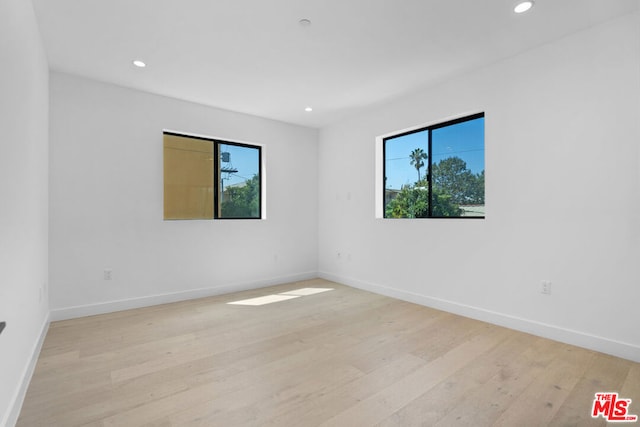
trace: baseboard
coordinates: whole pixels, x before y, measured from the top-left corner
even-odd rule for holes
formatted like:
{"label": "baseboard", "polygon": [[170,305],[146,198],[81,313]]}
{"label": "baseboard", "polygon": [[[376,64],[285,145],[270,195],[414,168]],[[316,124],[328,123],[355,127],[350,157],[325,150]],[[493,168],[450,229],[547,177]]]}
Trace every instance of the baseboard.
{"label": "baseboard", "polygon": [[0,426],[9,427],[15,426],[18,420],[21,409],[32,377],[47,333],[50,321],[50,317],[48,314],[43,323],[38,339],[34,345],[29,362],[25,367],[20,384],[9,407],[9,411],[4,418],[0,420]]}
{"label": "baseboard", "polygon": [[320,271],[317,275],[321,278],[375,293],[395,298],[490,323],[542,337],[619,357],[636,362],[640,362],[640,346],[614,340],[544,323],[446,300],[405,291],[355,279]]}
{"label": "baseboard", "polygon": [[51,311],[51,321],[56,321],[107,313],[157,305],[230,293],[254,289],[285,283],[312,279],[319,277],[315,271],[289,275],[254,281],[230,284],[216,287],[195,289],[183,291],[119,300],[110,301],[101,303],[55,309]]}

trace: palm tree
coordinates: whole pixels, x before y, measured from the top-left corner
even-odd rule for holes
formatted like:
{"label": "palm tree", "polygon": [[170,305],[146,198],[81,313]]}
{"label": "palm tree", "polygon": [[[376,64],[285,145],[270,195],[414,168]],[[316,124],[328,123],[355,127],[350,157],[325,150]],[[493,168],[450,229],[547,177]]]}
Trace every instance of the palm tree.
{"label": "palm tree", "polygon": [[410,163],[412,165],[417,169],[418,173],[418,183],[421,179],[420,170],[424,165],[424,160],[428,157],[422,148],[416,148],[411,152],[410,157],[411,160]]}

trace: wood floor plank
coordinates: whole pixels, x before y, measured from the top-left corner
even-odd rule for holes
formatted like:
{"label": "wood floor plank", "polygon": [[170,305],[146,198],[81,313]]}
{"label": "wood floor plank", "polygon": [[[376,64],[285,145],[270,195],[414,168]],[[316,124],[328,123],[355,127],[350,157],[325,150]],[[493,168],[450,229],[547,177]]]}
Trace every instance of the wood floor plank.
{"label": "wood floor plank", "polygon": [[584,372],[559,410],[549,423],[550,426],[601,426],[606,425],[606,421],[602,418],[595,419],[591,417],[592,405],[596,392],[604,392],[619,391],[628,375],[632,362],[624,360],[611,356],[598,353],[591,359]]}
{"label": "wood floor plank", "polygon": [[554,359],[546,368],[517,398],[502,414],[494,424],[495,426],[508,427],[517,425],[544,426],[548,425],[584,373],[590,361],[593,357],[592,353],[585,351],[577,351],[569,346],[558,344],[555,351],[557,355]]}
{"label": "wood floor plank", "polygon": [[[427,426],[471,425],[475,426],[606,425],[606,421],[589,417],[595,392],[617,390],[622,398],[632,398],[631,413],[640,414],[640,364],[567,345],[322,280],[316,279],[237,293],[51,323],[18,422],[18,427],[95,427],[288,426]],[[239,306],[226,303],[308,287],[333,288],[334,290],[262,306]]]}
{"label": "wood floor plank", "polygon": [[227,394],[215,402],[206,402],[176,414],[169,416],[173,425],[200,425],[204,426],[217,425],[261,425],[263,420],[271,417],[279,413],[281,403],[290,399],[295,399],[298,393],[309,393],[309,390],[322,390],[329,391],[341,382],[348,382],[362,376],[362,372],[348,365],[334,364],[324,364],[320,365],[312,364],[312,368],[306,372],[301,372],[299,377],[285,375],[281,372],[261,373],[260,378],[266,378],[265,383],[249,384],[243,388]]}
{"label": "wood floor plank", "polygon": [[499,416],[528,385],[539,375],[543,372],[552,359],[551,350],[556,343],[546,340],[536,340],[526,351],[520,354],[510,363],[502,368],[488,381],[473,392],[464,397],[450,413],[433,425],[445,427],[453,425],[468,426],[479,426],[492,425]]}
{"label": "wood floor plank", "polygon": [[373,426],[383,420],[469,363],[478,355],[487,351],[499,343],[503,336],[494,330],[492,334],[478,336],[452,349],[439,358],[432,361],[405,377],[367,399],[338,414],[320,425],[325,427],[334,426]]}
{"label": "wood floor plank", "polygon": [[431,426],[443,418],[457,406],[460,401],[477,390],[503,369],[508,368],[513,361],[531,346],[532,337],[525,334],[515,334],[509,336],[490,351],[477,357],[474,361],[404,407],[379,424],[380,427],[422,426]]}
{"label": "wood floor plank", "polygon": [[407,376],[412,374],[418,369],[424,365],[424,360],[409,354],[398,354],[388,358],[386,364],[380,366],[362,377],[338,387],[330,393],[315,392],[307,399],[295,405],[287,405],[281,409],[280,414],[266,420],[264,426],[290,426],[294,425],[303,419],[306,425],[315,426],[320,424],[337,413],[344,411]]}

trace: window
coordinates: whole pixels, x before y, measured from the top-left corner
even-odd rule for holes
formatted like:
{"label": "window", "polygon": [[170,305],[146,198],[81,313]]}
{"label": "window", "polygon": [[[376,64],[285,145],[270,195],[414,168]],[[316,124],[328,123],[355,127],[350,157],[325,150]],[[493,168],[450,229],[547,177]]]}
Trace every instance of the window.
{"label": "window", "polygon": [[164,132],[164,219],[261,219],[261,147],[251,145]]}
{"label": "window", "polygon": [[383,139],[384,218],[484,218],[484,112],[474,115],[387,137]]}

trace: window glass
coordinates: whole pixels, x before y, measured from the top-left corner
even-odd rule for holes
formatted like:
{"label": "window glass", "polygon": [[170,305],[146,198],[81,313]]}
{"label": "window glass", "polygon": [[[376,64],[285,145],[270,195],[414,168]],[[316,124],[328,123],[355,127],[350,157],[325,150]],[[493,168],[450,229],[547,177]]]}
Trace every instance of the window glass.
{"label": "window glass", "polygon": [[261,147],[249,145],[169,133],[164,133],[164,219],[241,219],[248,218],[259,219],[261,215]]}
{"label": "window glass", "polygon": [[[432,130],[432,166],[433,216],[484,216],[484,117],[451,125]],[[453,207],[452,211],[449,205]]]}
{"label": "window glass", "polygon": [[419,218],[428,216],[428,180],[427,176],[428,170],[428,131],[420,131],[388,139],[385,144],[385,216],[393,218]]}
{"label": "window glass", "polygon": [[260,148],[254,147],[219,143],[220,162],[218,179],[220,186],[218,202],[220,218],[260,218]]}
{"label": "window glass", "polygon": [[385,138],[383,142],[384,170],[384,217],[389,218],[466,217],[484,218],[484,113]]}
{"label": "window glass", "polygon": [[207,140],[190,138],[174,135],[164,134],[164,219],[213,219],[213,143]]}

